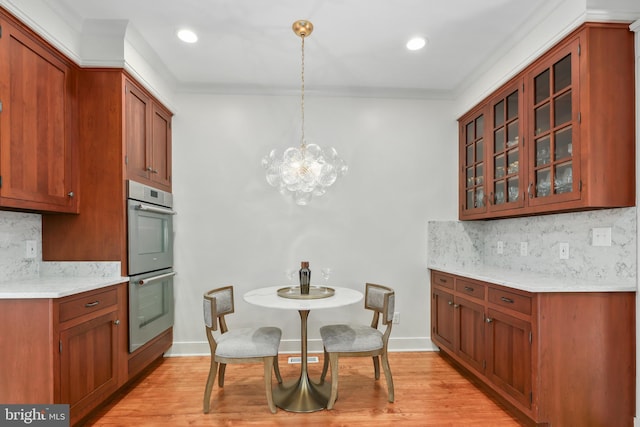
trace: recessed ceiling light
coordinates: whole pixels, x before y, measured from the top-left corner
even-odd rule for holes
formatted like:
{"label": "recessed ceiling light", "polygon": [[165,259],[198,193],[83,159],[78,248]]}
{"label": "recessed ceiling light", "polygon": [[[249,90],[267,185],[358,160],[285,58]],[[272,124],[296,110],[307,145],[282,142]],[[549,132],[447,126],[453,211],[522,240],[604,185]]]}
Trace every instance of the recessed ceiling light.
{"label": "recessed ceiling light", "polygon": [[423,37],[414,37],[408,41],[406,45],[407,49],[411,50],[413,51],[422,49],[426,44],[426,39]]}
{"label": "recessed ceiling light", "polygon": [[177,34],[178,38],[187,43],[194,43],[198,41],[198,37],[193,31],[186,29],[182,29],[177,32]]}

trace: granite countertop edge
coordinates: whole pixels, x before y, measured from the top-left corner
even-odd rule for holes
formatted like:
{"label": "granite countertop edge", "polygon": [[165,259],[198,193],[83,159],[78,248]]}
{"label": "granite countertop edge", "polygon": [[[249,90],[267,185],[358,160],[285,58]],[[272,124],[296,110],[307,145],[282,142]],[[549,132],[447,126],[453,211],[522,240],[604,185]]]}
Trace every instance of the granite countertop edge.
{"label": "granite countertop edge", "polygon": [[39,277],[24,278],[0,282],[0,299],[27,299],[50,298],[60,298],[106,287],[130,281],[128,277],[118,276],[103,277],[89,276],[76,276],[72,277],[64,276],[37,276]]}
{"label": "granite countertop edge", "polygon": [[491,267],[463,266],[448,266],[428,264],[428,269],[461,276],[494,284],[506,286],[515,289],[536,293],[565,292],[637,292],[636,278],[613,280],[587,280],[576,278],[551,276],[533,272],[509,270]]}

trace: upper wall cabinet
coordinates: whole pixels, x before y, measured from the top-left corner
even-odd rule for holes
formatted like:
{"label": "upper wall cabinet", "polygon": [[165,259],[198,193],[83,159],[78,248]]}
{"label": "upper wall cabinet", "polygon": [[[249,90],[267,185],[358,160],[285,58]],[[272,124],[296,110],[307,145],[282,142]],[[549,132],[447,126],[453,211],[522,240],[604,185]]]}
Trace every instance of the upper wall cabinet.
{"label": "upper wall cabinet", "polygon": [[125,80],[125,127],[127,174],[130,179],[141,181],[150,185],[161,188],[167,191],[171,191],[171,114],[162,106],[156,102],[134,82],[130,80]]}
{"label": "upper wall cabinet", "polygon": [[63,212],[78,213],[77,163],[75,113],[76,91],[76,70],[73,64],[48,44],[0,9],[0,207],[14,209],[49,212]]}
{"label": "upper wall cabinet", "polygon": [[633,36],[627,25],[586,23],[473,109],[459,119],[460,139],[460,194],[459,219],[484,219],[635,205],[634,68]]}

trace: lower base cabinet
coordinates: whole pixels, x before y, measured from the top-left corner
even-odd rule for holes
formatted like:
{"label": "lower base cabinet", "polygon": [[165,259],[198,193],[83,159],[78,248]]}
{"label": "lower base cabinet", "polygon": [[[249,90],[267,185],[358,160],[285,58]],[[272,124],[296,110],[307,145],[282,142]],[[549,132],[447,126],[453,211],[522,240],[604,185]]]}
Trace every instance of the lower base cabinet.
{"label": "lower base cabinet", "polygon": [[7,404],[36,404],[61,403],[70,405],[70,424],[74,425],[127,381],[127,283],[56,299],[0,299],[0,346],[2,353],[0,367],[0,402]]}
{"label": "lower base cabinet", "polygon": [[529,424],[544,426],[632,426],[635,413],[635,292],[554,292],[532,293],[432,270],[431,275],[431,338],[443,353],[487,386],[521,418]]}

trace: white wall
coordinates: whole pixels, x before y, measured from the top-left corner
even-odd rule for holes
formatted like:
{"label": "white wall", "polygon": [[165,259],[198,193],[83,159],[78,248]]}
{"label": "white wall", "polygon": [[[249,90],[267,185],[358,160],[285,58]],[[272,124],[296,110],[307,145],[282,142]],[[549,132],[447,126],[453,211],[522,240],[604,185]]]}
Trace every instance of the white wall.
{"label": "white wall", "polygon": [[[184,93],[177,96],[177,108],[173,128],[173,155],[175,207],[178,212],[175,222],[175,247],[177,276],[175,280],[176,316],[172,354],[206,353],[207,349],[202,326],[201,297],[205,290],[232,283],[236,290],[236,314],[230,319],[231,327],[260,323],[277,325],[283,329],[282,351],[299,351],[300,324],[298,314],[253,307],[243,301],[242,294],[257,287],[288,284],[284,272],[304,260],[310,262],[313,283],[319,283],[321,267],[330,266],[335,270],[329,284],[363,290],[366,281],[389,285],[397,289],[396,310],[402,314],[400,324],[394,327],[390,347],[397,350],[430,348],[428,337],[428,284],[426,266],[426,219],[455,219],[457,211],[457,127],[449,101],[399,100],[308,96],[306,100],[306,136],[320,145],[334,145],[351,169],[324,196],[313,200],[309,206],[300,207],[268,185],[260,161],[273,148],[283,149],[299,144],[300,106],[298,97],[276,96],[238,96]],[[309,319],[309,351],[320,351],[318,327],[329,322],[355,320],[370,321],[361,303],[347,308],[312,312]]]}

